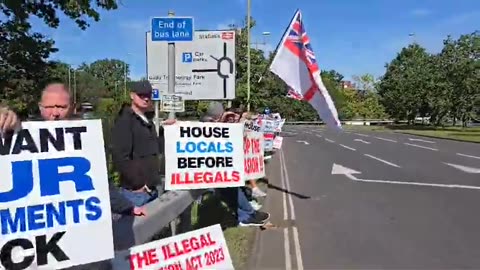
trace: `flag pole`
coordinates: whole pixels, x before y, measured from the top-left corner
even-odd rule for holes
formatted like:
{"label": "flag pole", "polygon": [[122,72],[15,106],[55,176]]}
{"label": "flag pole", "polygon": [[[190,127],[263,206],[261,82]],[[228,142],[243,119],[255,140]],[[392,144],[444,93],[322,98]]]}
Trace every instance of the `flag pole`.
{"label": "flag pole", "polygon": [[250,98],[251,92],[250,94],[251,88],[251,63],[250,40],[251,14],[251,0],[247,0],[247,111],[250,112]]}
{"label": "flag pole", "polygon": [[[296,15],[299,11],[299,9],[297,9],[286,27],[279,41],[276,46],[275,50],[273,52],[275,55],[284,38],[290,27],[290,26]],[[267,72],[268,72],[269,68],[273,61],[275,57],[274,57],[270,59],[269,60],[268,65],[267,65],[258,82],[260,82]]]}

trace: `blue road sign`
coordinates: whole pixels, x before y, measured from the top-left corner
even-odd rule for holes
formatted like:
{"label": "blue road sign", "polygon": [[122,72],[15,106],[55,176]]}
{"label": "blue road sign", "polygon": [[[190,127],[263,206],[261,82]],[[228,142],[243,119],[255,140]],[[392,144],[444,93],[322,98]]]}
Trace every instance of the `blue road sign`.
{"label": "blue road sign", "polygon": [[156,17],[152,19],[151,31],[152,41],[174,42],[185,41],[193,41],[194,32],[194,28],[193,17]]}
{"label": "blue road sign", "polygon": [[186,52],[182,54],[182,62],[186,63],[190,63],[193,62],[193,57],[192,53],[188,52]]}
{"label": "blue road sign", "polygon": [[152,100],[157,101],[157,100],[161,100],[161,98],[160,94],[159,89],[152,89]]}

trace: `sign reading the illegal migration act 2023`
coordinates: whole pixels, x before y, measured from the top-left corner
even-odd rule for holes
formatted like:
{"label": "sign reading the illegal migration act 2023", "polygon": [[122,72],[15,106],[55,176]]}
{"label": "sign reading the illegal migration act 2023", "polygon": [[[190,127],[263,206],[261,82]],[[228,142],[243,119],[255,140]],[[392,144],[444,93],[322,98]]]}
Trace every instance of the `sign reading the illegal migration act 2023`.
{"label": "sign reading the illegal migration act 2023", "polygon": [[201,189],[244,186],[243,124],[237,123],[233,124],[217,123],[185,122],[178,122],[177,124],[164,127],[165,143],[165,190]]}
{"label": "sign reading the illegal migration act 2023", "polygon": [[[181,43],[176,44],[176,61],[175,65],[176,71],[175,90],[175,94],[182,95],[184,100],[230,100],[235,98],[235,31],[195,31],[193,42]],[[152,32],[146,33],[147,53],[147,69],[148,79],[154,87],[159,89],[162,93],[166,94],[168,89],[168,49],[167,43],[152,41]]]}
{"label": "sign reading the illegal migration act 2023", "polygon": [[234,269],[221,226],[218,224],[197,230],[137,246],[130,248],[128,255],[124,256],[119,256],[113,262],[114,269],[130,269],[135,270],[139,269],[146,270],[178,270],[201,270],[203,269],[230,270]]}
{"label": "sign reading the illegal migration act 2023", "polygon": [[22,124],[23,128],[17,134],[7,133],[0,134],[0,170],[1,174],[0,187],[0,269],[57,269],[109,259],[114,257],[111,214],[108,181],[101,120],[83,120],[81,121],[27,122]]}

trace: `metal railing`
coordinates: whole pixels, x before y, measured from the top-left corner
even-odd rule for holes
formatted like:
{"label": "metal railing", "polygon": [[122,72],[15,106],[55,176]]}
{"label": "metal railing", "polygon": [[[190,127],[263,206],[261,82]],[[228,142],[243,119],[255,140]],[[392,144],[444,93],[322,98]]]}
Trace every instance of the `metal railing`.
{"label": "metal railing", "polygon": [[[396,122],[394,120],[382,119],[367,119],[363,120],[343,120],[341,121],[342,125],[381,125],[392,124]],[[324,125],[324,121],[286,121],[284,125]]]}

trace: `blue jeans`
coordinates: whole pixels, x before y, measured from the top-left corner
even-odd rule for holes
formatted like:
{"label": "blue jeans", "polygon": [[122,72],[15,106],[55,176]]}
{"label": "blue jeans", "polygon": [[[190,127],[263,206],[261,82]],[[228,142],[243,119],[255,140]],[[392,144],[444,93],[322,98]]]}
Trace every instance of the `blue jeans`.
{"label": "blue jeans", "polygon": [[135,206],[139,207],[144,205],[151,201],[152,201],[158,197],[158,192],[155,190],[150,193],[146,192],[134,192],[130,190],[124,189],[126,188],[121,188],[120,191],[123,195],[126,198],[132,202]]}
{"label": "blue jeans", "polygon": [[242,222],[246,221],[254,215],[255,211],[249,202],[241,188],[222,188],[217,190],[221,195],[224,199],[228,206],[233,209],[236,209],[238,222]]}

